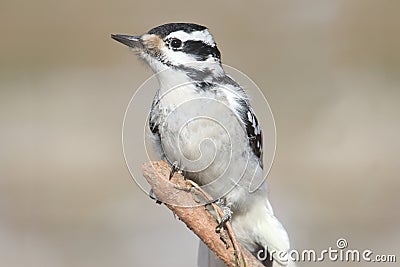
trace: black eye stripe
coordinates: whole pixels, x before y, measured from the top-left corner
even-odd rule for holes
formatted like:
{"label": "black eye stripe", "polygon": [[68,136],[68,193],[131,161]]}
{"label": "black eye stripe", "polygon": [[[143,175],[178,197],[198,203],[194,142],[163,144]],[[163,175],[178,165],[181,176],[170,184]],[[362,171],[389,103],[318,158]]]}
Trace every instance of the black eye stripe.
{"label": "black eye stripe", "polygon": [[203,61],[205,60],[211,55],[215,58],[221,59],[220,58],[220,53],[216,45],[212,46],[201,41],[188,40],[183,43],[182,50],[184,52],[190,54],[194,56],[199,60]]}

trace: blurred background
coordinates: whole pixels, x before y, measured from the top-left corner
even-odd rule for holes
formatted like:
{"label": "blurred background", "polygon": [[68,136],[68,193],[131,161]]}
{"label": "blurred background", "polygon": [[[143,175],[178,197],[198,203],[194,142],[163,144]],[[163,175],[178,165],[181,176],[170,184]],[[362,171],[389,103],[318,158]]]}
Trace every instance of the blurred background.
{"label": "blurred background", "polygon": [[[0,28],[2,33],[0,55],[0,146],[0,252],[1,266],[80,266],[196,266],[197,238],[163,206],[156,205],[134,183],[125,165],[121,142],[122,121],[127,104],[135,91],[152,73],[129,50],[109,38],[110,33],[143,33],[155,26],[168,22],[194,22],[209,26],[222,52],[223,62],[242,71],[252,78],[264,92],[274,113],[277,129],[277,155],[269,177],[270,198],[278,216],[289,232],[293,248],[321,250],[336,246],[337,238],[346,238],[351,249],[370,249],[376,254],[398,254],[400,250],[399,176],[400,162],[399,118],[400,112],[400,2],[387,0],[288,1],[199,1],[192,3],[184,1],[143,2],[127,1],[2,1],[0,5]],[[346,265],[327,261],[324,266]],[[347,265],[362,267],[366,263],[352,263]],[[318,265],[299,262],[299,266]],[[151,103],[143,103],[143,108],[149,108]],[[395,266],[388,263],[379,266]]]}

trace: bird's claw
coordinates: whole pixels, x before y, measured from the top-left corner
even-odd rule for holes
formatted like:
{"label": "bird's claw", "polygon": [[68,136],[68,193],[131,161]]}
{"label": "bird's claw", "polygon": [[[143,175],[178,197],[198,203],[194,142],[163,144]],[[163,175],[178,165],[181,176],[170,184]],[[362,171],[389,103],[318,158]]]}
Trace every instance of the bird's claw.
{"label": "bird's claw", "polygon": [[229,206],[223,206],[222,208],[223,212],[223,216],[220,221],[216,228],[216,232],[218,233],[222,230],[221,229],[225,228],[227,222],[230,221],[230,220],[232,216],[232,212]]}
{"label": "bird's claw", "polygon": [[155,197],[153,189],[151,188],[149,192],[149,194],[148,194],[151,199],[156,200],[157,205],[158,204],[162,204],[162,202]]}
{"label": "bird's claw", "polygon": [[180,171],[178,164],[178,163],[176,160],[174,163],[173,161],[171,168],[169,176],[169,180],[171,180],[171,179],[175,173]]}

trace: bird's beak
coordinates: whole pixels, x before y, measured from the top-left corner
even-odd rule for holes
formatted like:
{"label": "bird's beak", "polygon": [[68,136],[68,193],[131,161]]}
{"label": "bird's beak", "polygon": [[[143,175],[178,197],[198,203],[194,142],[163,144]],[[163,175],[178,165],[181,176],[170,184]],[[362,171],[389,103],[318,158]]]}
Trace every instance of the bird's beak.
{"label": "bird's beak", "polygon": [[143,48],[143,44],[141,41],[140,36],[134,36],[118,34],[111,34],[111,38],[123,44],[128,46],[128,47],[140,49]]}

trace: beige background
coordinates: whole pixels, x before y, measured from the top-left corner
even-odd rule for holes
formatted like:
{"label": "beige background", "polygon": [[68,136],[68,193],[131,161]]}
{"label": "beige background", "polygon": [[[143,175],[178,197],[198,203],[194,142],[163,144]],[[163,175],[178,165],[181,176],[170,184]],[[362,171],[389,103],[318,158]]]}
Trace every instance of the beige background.
{"label": "beige background", "polygon": [[[165,208],[155,204],[136,186],[125,167],[121,142],[121,130],[124,111],[136,88],[151,75],[151,71],[142,64],[126,49],[109,38],[110,33],[142,33],[162,23],[176,21],[190,21],[207,25],[214,35],[222,52],[223,62],[245,72],[262,88],[274,113],[277,127],[277,156],[269,178],[271,200],[279,217],[289,231],[293,248],[322,250],[334,246],[338,237],[346,238],[351,249],[371,249],[377,254],[400,254],[399,178],[400,46],[400,1],[343,0],[339,1],[255,1],[251,4],[240,1],[170,1],[137,3],[133,1],[2,1],[0,5],[0,106],[1,136],[0,165],[0,252],[1,266],[79,266],[195,266],[197,245],[195,236]],[[326,262],[325,266],[341,266],[346,264]],[[365,262],[348,265],[365,267]],[[300,263],[303,267],[316,264]],[[143,103],[146,110],[151,103]]]}

